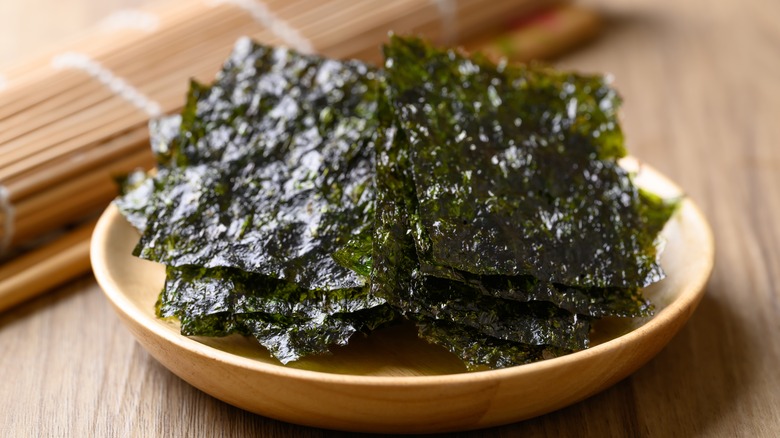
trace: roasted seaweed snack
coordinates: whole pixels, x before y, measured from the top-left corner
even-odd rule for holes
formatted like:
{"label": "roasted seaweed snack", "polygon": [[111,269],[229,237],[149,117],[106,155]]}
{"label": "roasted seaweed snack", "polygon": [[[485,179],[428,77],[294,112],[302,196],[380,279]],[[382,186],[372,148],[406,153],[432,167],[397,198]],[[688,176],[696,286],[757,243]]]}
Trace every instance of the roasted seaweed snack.
{"label": "roasted seaweed snack", "polygon": [[[395,318],[395,313],[363,285],[369,268],[361,266],[371,254],[360,253],[361,236],[373,231],[373,148],[370,143],[373,130],[356,131],[371,124],[371,118],[357,120],[359,116],[372,116],[370,86],[374,80],[368,68],[356,62],[346,64],[257,45],[245,40],[239,44],[212,88],[193,83],[185,114],[153,121],[150,126],[152,145],[159,166],[153,178],[136,173],[126,180],[126,194],[115,201],[121,212],[143,233],[138,252],[163,257],[168,265],[166,282],[157,305],[158,316],[179,320],[184,335],[221,336],[236,333],[254,336],[275,357],[285,364],[302,356],[327,352],[333,345],[343,345],[356,332],[367,331]],[[264,218],[260,231],[280,239],[219,241],[230,228],[224,224],[241,224],[240,234],[249,232]],[[248,138],[252,129],[234,127],[235,123],[248,124],[240,117],[259,119],[264,130],[271,124],[287,134],[261,140]],[[293,241],[307,245],[303,257],[280,256],[274,250]],[[261,109],[236,109],[240,82]],[[232,266],[243,257],[266,262],[259,273]],[[241,135],[233,133],[229,139],[197,134],[211,131],[214,126],[223,123],[222,135],[231,129],[244,129]],[[289,101],[290,88],[310,98],[309,106]],[[340,91],[331,83],[345,80],[353,88],[339,97],[329,95]],[[267,216],[250,222],[253,211],[261,211]],[[232,102],[225,103],[227,90],[232,90]],[[292,84],[276,90],[286,79]],[[338,110],[345,108],[353,112],[346,115]],[[200,263],[211,255],[212,263]],[[305,80],[289,78],[304,74]]]}
{"label": "roasted seaweed snack", "polygon": [[293,281],[307,288],[334,289],[364,286],[366,279],[330,256],[371,224],[373,217],[373,138],[377,131],[374,71],[358,61],[341,62],[253,44],[248,40],[240,40],[215,82],[209,87],[193,83],[178,135],[171,145],[168,171],[157,178],[151,220],[135,251],[140,257],[173,266],[230,267]]}
{"label": "roasted seaweed snack", "polygon": [[522,67],[492,64],[483,60],[465,57],[453,51],[435,49],[420,40],[394,37],[385,48],[388,84],[396,119],[408,142],[411,168],[418,201],[419,232],[416,238],[424,272],[444,276],[449,268],[481,275],[531,275],[544,281],[580,287],[642,287],[662,279],[653,233],[643,212],[639,192],[616,160],[626,154],[616,114],[620,99],[602,77],[576,75]]}
{"label": "roasted seaweed snack", "polygon": [[541,360],[587,348],[592,322],[601,317],[650,316],[652,309],[641,288],[663,277],[658,261],[657,237],[676,204],[638,189],[617,160],[626,154],[617,115],[619,97],[603,78],[522,66],[494,65],[482,59],[435,48],[417,38],[390,37],[384,71],[356,61],[338,61],[240,40],[213,85],[192,84],[183,114],[154,121],[150,127],[158,168],[155,175],[133,174],[125,180],[126,193],[115,203],[142,235],[135,254],[167,265],[167,279],[157,304],[157,315],[179,321],[184,336],[251,335],[282,363],[329,352],[354,336],[405,318],[416,324],[421,337],[458,355],[469,369],[498,368]]}
{"label": "roasted seaweed snack", "polygon": [[167,267],[165,286],[158,301],[157,314],[164,318],[174,317],[180,321],[183,335],[222,336],[237,333],[252,336],[276,358],[284,364],[309,355],[326,353],[334,346],[346,344],[351,336],[357,332],[367,332],[395,318],[391,308],[383,305],[385,301],[370,297],[367,288],[350,288],[333,291],[307,290],[294,283],[266,276],[228,268],[200,268],[190,267]]}

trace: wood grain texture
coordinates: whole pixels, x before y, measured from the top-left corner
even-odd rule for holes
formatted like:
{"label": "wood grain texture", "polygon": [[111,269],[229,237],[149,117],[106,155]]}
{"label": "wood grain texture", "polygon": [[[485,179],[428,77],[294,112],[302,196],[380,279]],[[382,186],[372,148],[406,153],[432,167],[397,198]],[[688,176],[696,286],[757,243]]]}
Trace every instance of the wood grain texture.
{"label": "wood grain texture", "polygon": [[[593,0],[582,3],[602,9],[608,23],[598,41],[560,60],[559,65],[585,71],[610,71],[625,99],[623,122],[631,152],[680,184],[699,205],[711,223],[716,239],[716,267],[705,297],[688,324],[657,357],[631,377],[579,404],[532,420],[492,429],[456,434],[460,437],[561,436],[709,436],[780,436],[780,248],[780,56],[780,28],[776,25],[780,4],[770,1]],[[262,436],[305,437],[360,436],[297,426],[260,417],[219,402],[181,381],[151,358],[124,329],[92,278],[87,277],[0,316],[0,436]],[[33,49],[62,35],[55,22],[67,20],[71,31],[99,17],[108,2],[39,0],[27,2],[3,2],[0,6],[0,46],[4,57],[25,53],[22,37],[36,39],[26,47]],[[142,2],[116,0],[110,4],[132,6]],[[21,26],[13,15],[31,18]],[[38,29],[31,35],[20,27]]]}

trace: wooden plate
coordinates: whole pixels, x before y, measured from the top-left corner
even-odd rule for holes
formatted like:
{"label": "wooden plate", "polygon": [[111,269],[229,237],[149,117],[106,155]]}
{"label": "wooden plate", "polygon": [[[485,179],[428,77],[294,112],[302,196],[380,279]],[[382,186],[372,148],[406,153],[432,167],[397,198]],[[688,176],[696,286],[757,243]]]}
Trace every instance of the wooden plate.
{"label": "wooden plate", "polygon": [[[218,339],[190,338],[179,335],[178,326],[156,319],[153,306],[164,281],[163,267],[129,255],[139,236],[112,205],[104,212],[94,232],[90,256],[96,278],[127,327],[153,357],[190,384],[230,404],[272,418],[317,427],[365,432],[408,433],[440,432],[481,428],[530,418],[575,403],[623,379],[657,354],[687,320],[700,300],[713,265],[714,248],[711,232],[704,217],[690,199],[684,201],[681,209],[663,231],[667,244],[661,260],[668,277],[645,291],[658,310],[652,319],[618,324],[608,321],[601,324],[591,349],[554,359],[506,369],[466,373],[457,360],[443,350],[415,339],[413,327],[395,327],[355,341],[328,357],[310,359],[286,366],[280,365],[252,340],[237,336]],[[640,184],[665,193],[678,193],[679,189],[655,171],[645,166],[640,173]]]}

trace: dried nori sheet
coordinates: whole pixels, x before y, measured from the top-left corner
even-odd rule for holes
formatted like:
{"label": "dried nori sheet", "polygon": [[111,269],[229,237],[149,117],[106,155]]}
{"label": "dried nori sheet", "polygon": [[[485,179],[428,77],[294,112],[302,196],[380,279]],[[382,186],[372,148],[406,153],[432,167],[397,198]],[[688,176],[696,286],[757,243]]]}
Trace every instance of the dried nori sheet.
{"label": "dried nori sheet", "polygon": [[469,285],[454,281],[427,276],[423,281],[424,289],[416,291],[410,305],[405,306],[406,314],[415,319],[423,317],[455,323],[473,328],[482,334],[493,338],[533,345],[549,345],[570,350],[580,350],[587,347],[590,328],[589,318],[569,312],[548,302],[521,302],[492,297],[481,293]]}
{"label": "dried nori sheet", "polygon": [[612,316],[619,317],[629,317],[650,316],[652,312],[652,306],[643,296],[640,288],[581,288],[562,285],[543,281],[531,276],[483,276],[457,271],[450,271],[448,277],[464,283],[488,296],[514,301],[525,302],[547,302],[555,305],[569,312],[585,316],[596,317]]}
{"label": "dried nori sheet", "polygon": [[[591,319],[603,316],[646,316],[652,312],[639,287],[662,278],[654,243],[677,204],[637,189],[616,160],[626,154],[617,118],[618,96],[602,78],[526,67],[508,67],[434,48],[417,39],[392,37],[386,49],[387,75],[356,61],[340,62],[241,40],[212,86],[193,82],[183,114],[149,124],[158,170],[153,179],[134,174],[124,182],[126,194],[115,202],[143,236],[136,254],[168,264],[166,284],[157,304],[158,317],[179,319],[184,335],[219,336],[235,333],[253,336],[284,364],[346,343],[354,333],[370,331],[403,315],[416,322],[421,337],[443,346],[461,358],[470,369],[499,368],[553,357],[587,347]],[[632,251],[632,256],[607,259],[616,251]]]}
{"label": "dried nori sheet", "polygon": [[203,268],[189,266],[167,268],[165,286],[158,300],[157,315],[163,318],[174,317],[180,320],[182,335],[223,336],[234,333],[254,336],[272,355],[284,364],[304,356],[327,353],[332,345],[345,345],[353,334],[360,331],[366,332],[394,319],[395,315],[383,300],[370,297],[367,287],[325,291],[307,290],[294,283],[229,268]]}
{"label": "dried nori sheet", "polygon": [[516,66],[495,65],[448,50],[437,50],[417,39],[393,37],[385,49],[388,83],[396,117],[410,144],[412,171],[417,193],[422,231],[418,236],[424,272],[440,276],[448,268],[484,275],[532,275],[542,280],[579,287],[641,287],[661,279],[663,274],[656,260],[655,239],[640,206],[639,192],[615,159],[625,154],[616,113],[620,99],[601,77],[576,75]]}
{"label": "dried nori sheet", "polygon": [[470,327],[445,321],[422,318],[417,322],[419,335],[430,342],[440,345],[461,359],[469,370],[473,371],[502,368],[530,363],[571,353],[572,351],[545,345],[530,345],[506,340],[498,339],[485,335]]}
{"label": "dried nori sheet", "polygon": [[154,191],[154,182],[152,177],[148,175],[146,171],[139,169],[132,172],[116,180],[120,188],[120,195],[113,202],[119,211],[132,226],[141,233],[146,229],[148,216],[151,214],[150,204]]}
{"label": "dried nori sheet", "polygon": [[[384,128],[385,139],[377,144],[377,191],[372,282],[373,292],[395,306],[405,316],[419,323],[427,321],[437,327],[461,326],[484,337],[498,340],[491,348],[489,362],[508,363],[516,358],[520,349],[525,353],[544,350],[534,346],[552,346],[569,350],[586,348],[590,324],[588,319],[566,311],[548,303],[523,303],[492,297],[466,283],[421,275],[408,211],[415,209],[416,198],[408,164],[408,148],[402,132],[395,131],[389,108],[380,107]],[[438,330],[435,335],[425,337],[430,341],[441,344],[451,350],[465,341],[459,336],[449,339],[446,330]],[[474,362],[468,357],[460,356],[470,367],[483,364],[486,359]]]}
{"label": "dried nori sheet", "polygon": [[[124,185],[127,192],[115,202],[122,212],[140,231],[146,231],[138,247],[144,255],[157,255],[168,265],[166,285],[158,301],[158,316],[178,318],[184,335],[219,336],[235,333],[253,336],[284,364],[305,355],[325,353],[329,346],[344,344],[355,331],[369,330],[396,317],[394,311],[369,294],[363,278],[370,272],[370,236],[373,231],[373,145],[373,72],[358,62],[343,63],[255,45],[241,40],[214,86],[208,87],[193,83],[184,117],[167,117],[150,123],[151,142],[159,167],[153,178],[136,173]],[[272,275],[245,272],[241,257],[263,262],[262,270]],[[237,238],[222,247],[218,246],[226,233]],[[259,237],[241,238],[259,226]],[[172,261],[170,256],[182,253],[187,256]],[[274,128],[280,132],[275,138],[267,135]],[[238,108],[249,97],[250,107]],[[271,277],[293,277],[294,282]]]}
{"label": "dried nori sheet", "polygon": [[[120,190],[120,195],[113,201],[122,215],[142,234],[146,228],[148,217],[155,213],[155,179],[142,169],[138,169],[117,180]],[[165,175],[170,164],[170,155],[171,145],[177,140],[180,127],[181,119],[180,115],[172,115],[150,120],[149,125],[150,142],[152,151],[157,163],[156,175],[161,176]]]}
{"label": "dried nori sheet", "polygon": [[376,132],[376,73],[358,61],[341,62],[253,44],[248,40],[241,40],[211,87],[194,84],[183,113],[180,132],[167,153],[168,171],[156,177],[154,211],[135,253],[141,257],[174,266],[232,267],[294,281],[306,288],[336,289],[363,286],[366,278],[339,263],[330,255],[370,228],[373,217],[373,143]]}

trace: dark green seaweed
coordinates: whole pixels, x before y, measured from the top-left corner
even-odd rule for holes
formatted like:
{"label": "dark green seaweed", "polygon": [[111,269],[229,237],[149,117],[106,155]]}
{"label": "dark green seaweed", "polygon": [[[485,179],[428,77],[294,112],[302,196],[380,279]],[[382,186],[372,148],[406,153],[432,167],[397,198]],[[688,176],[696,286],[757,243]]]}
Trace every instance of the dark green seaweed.
{"label": "dark green seaweed", "polygon": [[421,337],[458,355],[469,369],[498,368],[549,358],[586,348],[592,319],[604,316],[646,316],[653,313],[640,288],[664,276],[657,262],[657,236],[676,207],[676,203],[638,189],[616,161],[626,154],[617,117],[619,97],[603,78],[529,67],[500,65],[433,48],[418,39],[392,37],[386,48],[386,73],[355,61],[336,61],[240,40],[212,86],[192,82],[183,114],[150,122],[151,141],[159,169],[151,178],[137,172],[123,182],[123,196],[115,201],[121,212],[143,234],[135,254],[167,265],[165,286],[156,305],[158,317],[178,319],[184,336],[251,335],[282,363],[321,353],[403,316],[416,323]]}
{"label": "dark green seaweed", "polygon": [[643,296],[639,288],[580,288],[546,282],[530,276],[483,276],[457,271],[449,271],[448,278],[464,283],[486,295],[507,300],[523,302],[547,302],[555,305],[569,312],[592,317],[614,316],[619,317],[629,317],[650,316],[652,312],[652,306]]}
{"label": "dark green seaweed", "polygon": [[617,95],[601,78],[498,65],[433,48],[418,40],[393,37],[385,49],[389,88],[396,117],[410,144],[412,171],[419,201],[419,218],[422,230],[417,236],[424,273],[445,276],[448,268],[484,275],[532,275],[542,280],[579,287],[641,287],[661,279],[663,274],[656,260],[655,237],[641,211],[639,193],[627,174],[615,160],[625,154],[616,113],[619,102]]}
{"label": "dark green seaweed", "polygon": [[571,350],[580,350],[587,347],[591,321],[587,318],[564,310],[550,303],[544,302],[521,302],[496,298],[482,294],[473,287],[459,282],[431,277],[426,277],[424,283],[425,289],[416,291],[411,304],[404,310],[415,318],[424,317],[453,322],[473,328],[482,334],[493,338],[533,345],[550,345]]}
{"label": "dark green seaweed", "polygon": [[[142,169],[138,169],[117,180],[120,190],[120,195],[113,201],[121,213],[138,231],[143,233],[146,228],[147,220],[155,211],[155,179]],[[176,141],[180,126],[181,116],[175,115],[150,120],[149,124],[150,144],[157,163],[156,175],[164,176],[170,163],[170,152],[172,144]]]}
{"label": "dark green seaweed", "polygon": [[174,317],[180,321],[182,334],[190,336],[223,336],[234,333],[254,336],[275,357],[284,363],[309,355],[326,353],[333,345],[344,345],[354,333],[369,331],[393,319],[394,315],[382,300],[371,298],[366,287],[325,291],[307,290],[294,283],[229,268],[202,268],[190,267],[167,267],[165,287],[158,300],[157,315],[164,318]]}
{"label": "dark green seaweed", "polygon": [[135,229],[142,233],[146,228],[148,218],[151,212],[150,203],[154,190],[154,183],[152,178],[143,170],[139,169],[117,180],[120,190],[120,195],[113,202],[120,212]]}
{"label": "dark green seaweed", "polygon": [[[179,319],[184,335],[223,336],[234,332],[253,336],[281,361],[286,363],[301,356],[326,352],[329,346],[344,344],[355,331],[372,329],[396,316],[391,309],[370,295],[362,284],[370,272],[370,241],[373,230],[373,192],[372,101],[373,73],[361,63],[341,63],[245,43],[239,43],[216,84],[210,87],[194,83],[183,116],[160,119],[150,124],[152,144],[158,163],[157,175],[145,181],[145,192],[130,191],[117,201],[121,211],[136,224],[135,212],[150,224],[139,245],[144,255],[186,253],[168,267],[166,284],[158,302],[158,315]],[[222,266],[240,266],[241,257],[259,259],[270,276]],[[249,98],[258,108],[239,108],[235,101]],[[293,251],[308,252],[300,261],[289,255]],[[225,233],[236,238],[219,248]],[[275,138],[266,135],[273,127],[280,132]],[[214,234],[198,231],[199,227],[218,231]],[[295,282],[271,278],[275,276],[293,278]],[[252,231],[260,235],[241,240]]]}
{"label": "dark green seaweed", "polygon": [[571,353],[571,351],[555,347],[543,345],[529,345],[511,341],[493,338],[469,327],[449,322],[421,318],[417,324],[420,337],[432,343],[440,345],[461,359],[470,371],[502,368],[530,363]]}
{"label": "dark green seaweed", "polygon": [[155,179],[157,190],[150,222],[135,251],[138,256],[173,266],[231,267],[293,281],[304,287],[333,289],[357,287],[367,283],[363,276],[330,257],[370,227],[373,219],[373,143],[376,132],[376,73],[358,61],[340,62],[257,45],[241,40],[215,82],[209,87],[194,84],[182,117],[180,133],[166,154],[170,169]]}

